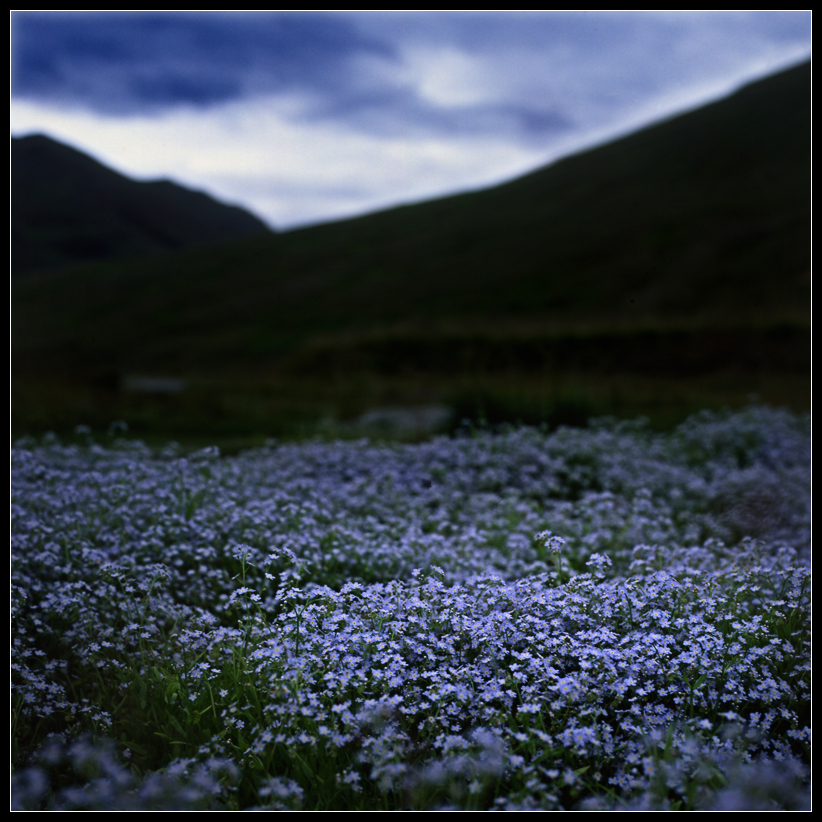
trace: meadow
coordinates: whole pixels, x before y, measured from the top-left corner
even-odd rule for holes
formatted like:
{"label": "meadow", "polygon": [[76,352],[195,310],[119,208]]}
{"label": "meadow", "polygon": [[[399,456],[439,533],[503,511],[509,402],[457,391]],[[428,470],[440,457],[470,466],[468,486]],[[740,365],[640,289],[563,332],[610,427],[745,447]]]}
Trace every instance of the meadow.
{"label": "meadow", "polygon": [[150,447],[113,428],[105,437],[81,428],[71,440],[30,436],[14,442],[11,461],[12,809],[695,809],[810,809],[810,417],[766,406],[731,412],[700,412],[666,433],[643,422],[600,418],[584,428],[474,427],[414,444],[368,440],[279,442],[225,457],[216,448]]}

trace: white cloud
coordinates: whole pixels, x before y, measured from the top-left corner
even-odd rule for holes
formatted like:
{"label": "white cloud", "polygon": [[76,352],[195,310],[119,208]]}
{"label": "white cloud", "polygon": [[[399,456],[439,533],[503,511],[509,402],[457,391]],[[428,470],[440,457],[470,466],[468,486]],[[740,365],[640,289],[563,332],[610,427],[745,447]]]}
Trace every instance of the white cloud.
{"label": "white cloud", "polygon": [[276,226],[283,227],[339,217],[497,182],[537,166],[545,155],[498,137],[389,137],[368,135],[337,123],[319,125],[292,119],[298,103],[277,97],[236,103],[206,111],[180,110],[155,118],[105,118],[88,112],[59,110],[35,104],[13,101],[11,108],[12,133],[19,135],[39,130],[89,153],[120,172],[141,179],[168,177],[188,186],[203,189],[227,202],[242,203]]}
{"label": "white cloud", "polygon": [[417,92],[424,101],[443,107],[462,107],[497,101],[496,91],[488,76],[487,65],[463,52],[451,47],[416,48],[405,49],[403,56],[404,70],[401,75]]}

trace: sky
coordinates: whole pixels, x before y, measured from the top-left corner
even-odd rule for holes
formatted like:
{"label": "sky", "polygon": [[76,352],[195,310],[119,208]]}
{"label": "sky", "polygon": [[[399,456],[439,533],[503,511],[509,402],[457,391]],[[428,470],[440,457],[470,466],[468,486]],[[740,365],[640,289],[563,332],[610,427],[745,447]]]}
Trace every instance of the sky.
{"label": "sky", "polygon": [[811,57],[811,10],[786,11],[298,12],[77,12],[11,11],[11,135],[44,133],[86,152],[120,172],[138,179],[168,179],[249,209],[276,229],[287,229],[492,185],[732,92],[741,85]]}

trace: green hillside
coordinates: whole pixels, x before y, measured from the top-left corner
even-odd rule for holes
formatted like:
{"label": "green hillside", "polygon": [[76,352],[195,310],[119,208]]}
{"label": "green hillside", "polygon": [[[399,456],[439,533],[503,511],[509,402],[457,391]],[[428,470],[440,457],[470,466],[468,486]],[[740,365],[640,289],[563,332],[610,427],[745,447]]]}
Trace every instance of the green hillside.
{"label": "green hillside", "polygon": [[[202,394],[163,400],[167,420],[180,413],[189,426],[235,421],[245,432],[265,431],[285,406],[339,414],[386,402],[446,402],[468,413],[500,406],[498,417],[549,418],[560,394],[591,410],[632,413],[671,397],[672,407],[687,401],[739,402],[753,391],[765,399],[801,406],[808,401],[810,285],[810,65],[804,64],[744,88],[726,99],[569,158],[501,186],[349,220],[131,262],[99,264],[28,276],[13,282],[13,387],[19,391],[18,427],[57,418],[67,424],[78,390],[110,392],[85,401],[86,414],[131,410],[137,401],[114,389],[134,373],[186,377]],[[151,410],[132,419],[155,420]]]}

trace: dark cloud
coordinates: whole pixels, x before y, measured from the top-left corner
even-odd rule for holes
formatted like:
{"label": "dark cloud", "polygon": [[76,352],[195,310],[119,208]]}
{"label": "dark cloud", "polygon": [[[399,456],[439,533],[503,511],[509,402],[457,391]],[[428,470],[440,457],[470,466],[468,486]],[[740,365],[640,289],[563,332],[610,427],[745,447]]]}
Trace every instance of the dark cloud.
{"label": "dark cloud", "polygon": [[[453,110],[422,100],[416,91],[384,72],[376,81],[355,70],[354,59],[365,56],[386,60],[396,70],[400,57],[391,40],[445,45],[479,52],[493,40],[497,49],[511,43],[528,47],[535,27],[522,18],[439,14],[378,19],[304,14],[18,13],[14,20],[12,92],[17,97],[73,105],[110,115],[150,114],[182,105],[204,108],[263,93],[292,91],[305,96],[301,113],[293,117],[306,121],[341,120],[369,131],[393,134],[413,128],[449,134],[520,130],[523,137],[568,128],[568,118],[535,105],[474,105]],[[584,20],[559,20],[540,25],[539,44],[544,47],[547,34],[558,42],[572,38],[594,37]],[[358,23],[377,23],[365,34]]]}
{"label": "dark cloud", "polygon": [[[471,12],[386,13],[166,12],[15,12],[13,16],[12,96],[89,110],[109,116],[160,113],[183,105],[203,109],[260,95],[291,94],[298,104],[288,110],[288,119],[316,124],[333,121],[374,135],[421,134],[449,136],[492,133],[534,146],[579,128],[621,120],[632,107],[722,74],[732,74],[764,45],[809,43],[809,14],[801,12],[600,12],[568,11],[551,13]],[[409,60],[426,60],[425,55],[457,54],[479,68],[472,81],[481,93],[483,77],[495,88],[456,102],[426,91],[419,64],[409,69]]]}
{"label": "dark cloud", "polygon": [[453,46],[475,53],[517,49],[549,50],[553,48],[567,48],[570,43],[580,50],[600,48],[609,40],[622,43],[628,38],[637,36],[654,23],[650,18],[644,20],[634,15],[611,15],[601,12],[565,11],[556,13],[478,12],[440,12],[401,14],[391,13],[362,13],[354,15],[362,31],[377,34],[389,41],[401,40],[405,43],[419,42]]}
{"label": "dark cloud", "polygon": [[19,12],[13,16],[12,93],[18,97],[77,105],[106,114],[148,113],[178,105],[205,107],[263,92],[307,90],[323,95],[346,92],[351,79],[351,59],[364,54],[390,59],[394,56],[390,45],[359,33],[351,21],[330,15],[276,14],[29,13]]}

